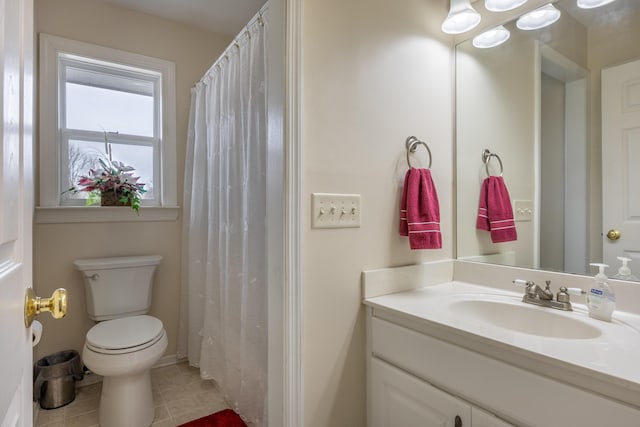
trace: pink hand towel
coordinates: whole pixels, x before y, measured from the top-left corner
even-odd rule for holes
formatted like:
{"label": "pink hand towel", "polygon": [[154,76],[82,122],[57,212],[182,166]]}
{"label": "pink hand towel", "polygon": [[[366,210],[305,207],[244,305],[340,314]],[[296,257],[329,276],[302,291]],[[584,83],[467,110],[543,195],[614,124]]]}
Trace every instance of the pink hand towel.
{"label": "pink hand towel", "polygon": [[[401,210],[406,207],[407,228],[411,249],[438,249],[442,247],[442,239],[440,229],[439,203],[436,189],[431,176],[430,170],[426,169],[419,169],[411,168],[407,173],[405,180],[405,188],[403,194],[403,206]],[[403,232],[401,223],[401,234]]]}
{"label": "pink hand towel", "polygon": [[487,218],[489,222],[489,229],[492,242],[497,243],[512,241],[517,240],[517,234],[510,197],[503,178],[499,176],[489,176],[483,183],[483,189],[486,182],[486,198],[482,197],[482,189],[477,225],[477,229],[486,229],[480,215],[484,200],[487,211]]}
{"label": "pink hand towel", "polygon": [[413,167],[406,172],[403,187],[403,191],[402,195],[400,213],[400,223],[399,232],[401,236],[408,236],[407,210],[407,193],[409,176]]}
{"label": "pink hand towel", "polygon": [[489,178],[485,178],[482,183],[480,193],[479,206],[477,215],[477,219],[476,228],[482,230],[490,231],[490,226],[487,207],[487,195]]}

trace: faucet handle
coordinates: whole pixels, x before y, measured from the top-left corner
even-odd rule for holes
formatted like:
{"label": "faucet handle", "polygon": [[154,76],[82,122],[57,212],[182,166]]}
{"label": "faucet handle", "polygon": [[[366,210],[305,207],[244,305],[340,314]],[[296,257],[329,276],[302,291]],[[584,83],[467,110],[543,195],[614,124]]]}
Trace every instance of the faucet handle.
{"label": "faucet handle", "polygon": [[517,286],[523,286],[528,288],[529,287],[534,285],[534,282],[530,281],[527,281],[523,279],[516,279],[512,281],[513,284]]}
{"label": "faucet handle", "polygon": [[523,286],[526,288],[524,293],[530,297],[535,297],[536,293],[536,286],[534,282],[532,281],[528,281],[521,279],[516,279],[511,282],[513,283],[517,286]]}
{"label": "faucet handle", "polygon": [[564,287],[560,287],[558,293],[557,291],[556,299],[557,301],[562,303],[566,303],[570,302],[570,296],[568,292],[568,288]]}
{"label": "faucet handle", "polygon": [[587,292],[580,288],[569,288],[562,286],[564,287],[560,287],[559,291],[557,294],[556,298],[558,302],[569,302],[570,298],[570,294],[573,295],[580,295],[587,294],[585,293]]}

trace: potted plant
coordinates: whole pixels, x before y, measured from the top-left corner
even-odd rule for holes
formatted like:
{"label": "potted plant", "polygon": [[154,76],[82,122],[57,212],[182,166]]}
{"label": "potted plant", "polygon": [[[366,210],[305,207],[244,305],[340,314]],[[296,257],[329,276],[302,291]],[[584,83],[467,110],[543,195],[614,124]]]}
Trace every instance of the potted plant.
{"label": "potted plant", "polygon": [[72,187],[68,190],[74,194],[81,191],[89,193],[86,204],[88,206],[98,203],[98,199],[102,206],[129,206],[139,214],[140,200],[141,196],[147,191],[144,188],[145,184],[138,182],[139,178],[133,175],[134,168],[121,162],[98,158],[101,168],[95,169],[90,169],[88,174],[80,177],[77,182],[78,187]]}

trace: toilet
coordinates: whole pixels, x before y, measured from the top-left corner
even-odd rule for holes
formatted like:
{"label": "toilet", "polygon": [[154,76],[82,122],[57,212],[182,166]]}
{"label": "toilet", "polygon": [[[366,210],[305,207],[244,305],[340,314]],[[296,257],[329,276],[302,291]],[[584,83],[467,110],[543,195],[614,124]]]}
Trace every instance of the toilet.
{"label": "toilet", "polygon": [[84,277],[87,310],[90,318],[99,322],[88,331],[82,353],[83,362],[92,372],[104,376],[99,411],[99,423],[101,427],[148,427],[154,420],[154,411],[150,375],[150,369],[163,355],[168,343],[166,333],[160,320],[146,314],[150,309],[154,273],[163,257],[156,255],[144,256],[86,259],[76,260],[74,264]]}

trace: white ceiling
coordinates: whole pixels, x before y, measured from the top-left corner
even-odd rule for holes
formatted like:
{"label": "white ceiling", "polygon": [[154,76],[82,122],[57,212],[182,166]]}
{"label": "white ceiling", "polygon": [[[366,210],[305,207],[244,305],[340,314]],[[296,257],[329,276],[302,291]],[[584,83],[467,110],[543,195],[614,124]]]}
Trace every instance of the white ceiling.
{"label": "white ceiling", "polygon": [[592,25],[598,25],[617,22],[626,16],[640,9],[640,0],[617,0],[605,6],[594,9],[580,9],[576,4],[576,0],[563,0],[558,2],[559,6],[566,11],[584,25],[588,27]]}
{"label": "white ceiling", "polygon": [[105,1],[150,14],[189,24],[231,37],[237,35],[241,30],[260,9],[267,0],[105,0]]}

